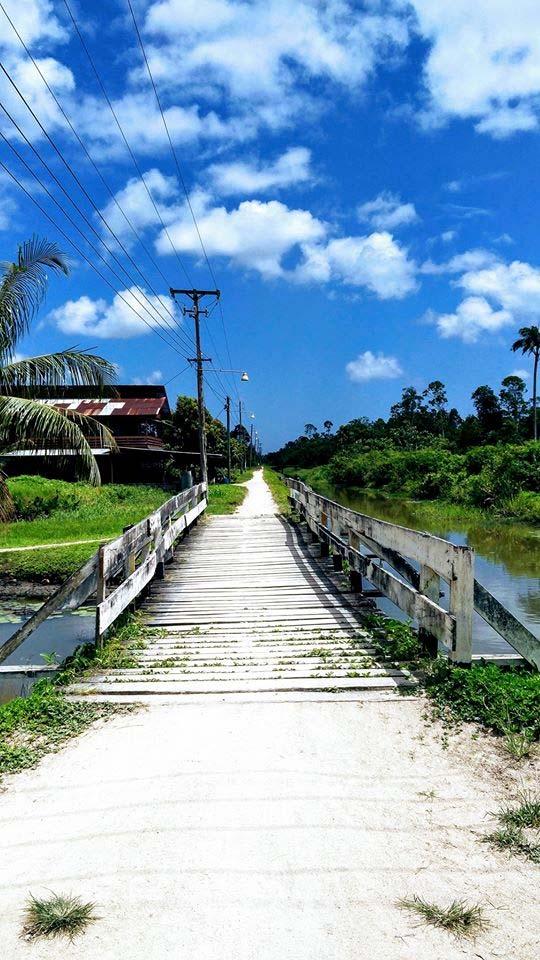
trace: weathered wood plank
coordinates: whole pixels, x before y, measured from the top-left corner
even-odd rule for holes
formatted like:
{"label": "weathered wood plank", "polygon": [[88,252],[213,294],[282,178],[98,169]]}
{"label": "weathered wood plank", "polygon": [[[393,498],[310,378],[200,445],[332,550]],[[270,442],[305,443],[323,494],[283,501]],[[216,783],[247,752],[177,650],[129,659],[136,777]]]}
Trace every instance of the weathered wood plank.
{"label": "weathered wood plank", "polygon": [[474,580],[474,602],[475,608],[483,619],[505,639],[520,655],[540,669],[540,639],[536,637],[481,584]]}

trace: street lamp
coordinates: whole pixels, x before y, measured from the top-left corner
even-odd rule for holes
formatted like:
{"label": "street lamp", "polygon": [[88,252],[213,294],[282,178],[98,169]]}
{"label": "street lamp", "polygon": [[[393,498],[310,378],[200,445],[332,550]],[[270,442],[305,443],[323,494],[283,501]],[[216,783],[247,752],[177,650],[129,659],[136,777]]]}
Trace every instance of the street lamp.
{"label": "street lamp", "polygon": [[212,368],[217,372],[228,374],[241,374],[240,380],[243,382],[248,382],[250,379],[248,373],[244,371],[233,369]]}

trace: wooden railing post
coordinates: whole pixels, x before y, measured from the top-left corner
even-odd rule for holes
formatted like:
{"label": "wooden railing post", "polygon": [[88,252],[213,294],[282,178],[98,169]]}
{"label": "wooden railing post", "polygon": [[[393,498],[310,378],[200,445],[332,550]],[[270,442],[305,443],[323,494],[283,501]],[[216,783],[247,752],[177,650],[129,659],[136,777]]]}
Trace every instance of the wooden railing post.
{"label": "wooden railing post", "polygon": [[97,578],[96,591],[96,614],[95,637],[95,643],[98,648],[101,648],[103,644],[103,634],[101,630],[99,605],[106,599],[107,593],[105,562],[105,546],[101,545],[98,551]]}
{"label": "wooden railing post", "polygon": [[466,548],[455,556],[453,563],[453,576],[450,582],[449,610],[455,619],[455,633],[454,640],[450,654],[450,659],[453,663],[467,665],[471,663],[472,657],[472,628],[474,604],[474,553]]}
{"label": "wooden railing post", "polygon": [[[439,605],[440,595],[440,577],[438,573],[426,565],[421,565],[419,577],[419,592]],[[437,656],[438,646],[438,642],[436,637],[424,626],[422,616],[420,613],[419,622],[419,638],[426,652],[433,656]]]}

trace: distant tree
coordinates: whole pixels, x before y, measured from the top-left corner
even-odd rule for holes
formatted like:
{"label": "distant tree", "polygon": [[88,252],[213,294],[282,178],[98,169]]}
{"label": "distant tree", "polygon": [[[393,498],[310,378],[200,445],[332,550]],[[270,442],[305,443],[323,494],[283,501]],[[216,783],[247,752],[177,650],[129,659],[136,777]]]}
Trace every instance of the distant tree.
{"label": "distant tree", "polygon": [[429,383],[422,395],[426,402],[428,415],[427,421],[426,425],[436,433],[444,436],[446,428],[448,424],[448,414],[446,409],[447,401],[448,403],[445,385],[440,380],[436,380]]}
{"label": "distant tree", "polygon": [[[176,407],[170,418],[164,425],[164,437],[167,447],[174,450],[197,452],[199,448],[198,422],[199,422],[197,401],[191,397],[180,395],[177,399]],[[224,453],[226,446],[226,432],[222,423],[211,415],[206,408],[206,425],[207,447],[209,453]]]}
{"label": "distant tree", "polygon": [[537,386],[538,368],[540,356],[540,328],[537,326],[521,327],[519,331],[520,336],[512,345],[512,351],[516,352],[520,350],[523,355],[528,355],[533,357],[533,394],[532,398],[533,420],[533,434],[534,440],[538,440],[537,417]]}
{"label": "distant tree", "polygon": [[421,417],[425,410],[422,395],[417,392],[415,388],[411,386],[403,389],[401,400],[390,408],[390,420],[414,423]]}
{"label": "distant tree", "polygon": [[309,438],[314,437],[317,433],[317,428],[314,424],[310,423],[306,423],[304,429],[305,435]]}
{"label": "distant tree", "polygon": [[330,434],[331,431],[333,427],[333,422],[330,420],[325,420],[323,424],[323,426],[327,435]]}
{"label": "distant tree", "polygon": [[476,410],[479,423],[485,436],[498,431],[501,429],[503,418],[499,400],[492,388],[486,385],[481,385],[472,393],[472,399]]}
{"label": "distant tree", "polygon": [[515,375],[511,375],[503,379],[502,386],[499,396],[500,404],[504,417],[510,421],[516,434],[527,415],[528,404],[525,397],[526,385],[523,379]]}

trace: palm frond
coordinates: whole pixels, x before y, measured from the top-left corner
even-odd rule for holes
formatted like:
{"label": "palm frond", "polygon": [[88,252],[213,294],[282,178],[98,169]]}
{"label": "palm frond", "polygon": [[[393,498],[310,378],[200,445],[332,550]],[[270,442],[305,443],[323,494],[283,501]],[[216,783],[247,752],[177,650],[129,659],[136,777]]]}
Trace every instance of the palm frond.
{"label": "palm frond", "polygon": [[7,522],[13,516],[14,508],[13,502],[3,474],[0,471],[0,522]]}
{"label": "palm frond", "polygon": [[20,246],[16,263],[4,264],[4,275],[0,284],[0,359],[12,355],[16,343],[28,330],[30,324],[45,295],[48,277],[47,270],[67,274],[69,270],[67,259],[57,245],[44,239],[34,237]]}
{"label": "palm frond", "polygon": [[116,444],[109,430],[93,418],[67,411],[62,411],[47,403],[21,397],[7,396],[0,396],[0,451],[20,449],[42,451],[44,456],[57,455],[61,452],[67,457],[72,450],[78,457],[79,461],[91,483],[99,486],[100,476],[87,436],[97,437],[100,446],[116,449]]}
{"label": "palm frond", "polygon": [[0,388],[5,392],[16,390],[20,393],[31,396],[32,388],[38,386],[60,386],[68,383],[76,385],[91,384],[99,387],[116,381],[116,368],[107,360],[82,350],[70,349],[53,354],[45,355],[8,363],[0,369]]}

